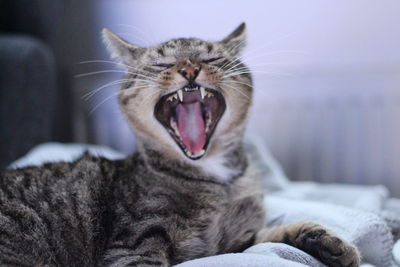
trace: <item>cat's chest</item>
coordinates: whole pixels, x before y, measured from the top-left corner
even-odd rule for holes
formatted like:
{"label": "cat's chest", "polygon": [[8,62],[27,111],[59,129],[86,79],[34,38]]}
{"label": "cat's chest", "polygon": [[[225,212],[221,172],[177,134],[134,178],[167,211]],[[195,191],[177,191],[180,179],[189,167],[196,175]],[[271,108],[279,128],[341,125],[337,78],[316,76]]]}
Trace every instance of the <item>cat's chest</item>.
{"label": "cat's chest", "polygon": [[[264,210],[262,204],[262,196],[259,194],[232,195],[228,194],[223,197],[218,198],[214,197],[214,202],[204,209],[200,209],[196,211],[196,216],[187,221],[187,228],[182,231],[179,239],[177,239],[177,254],[193,257],[193,258],[231,252],[238,252],[243,250],[251,245],[255,235],[264,225]],[[196,255],[191,255],[192,251]]]}
{"label": "cat's chest", "polygon": [[[132,199],[131,204],[126,205],[135,214],[131,217],[140,220],[148,219],[152,222],[156,217],[166,229],[174,245],[176,261],[180,262],[194,258],[222,253],[240,251],[251,245],[254,234],[262,228],[264,221],[264,211],[262,205],[262,196],[259,191],[258,186],[253,176],[247,175],[228,185],[224,185],[212,183],[189,182],[173,179],[153,179],[157,182],[144,187],[141,185],[137,191],[138,195],[130,193],[128,198]],[[133,225],[137,225],[136,221]]]}

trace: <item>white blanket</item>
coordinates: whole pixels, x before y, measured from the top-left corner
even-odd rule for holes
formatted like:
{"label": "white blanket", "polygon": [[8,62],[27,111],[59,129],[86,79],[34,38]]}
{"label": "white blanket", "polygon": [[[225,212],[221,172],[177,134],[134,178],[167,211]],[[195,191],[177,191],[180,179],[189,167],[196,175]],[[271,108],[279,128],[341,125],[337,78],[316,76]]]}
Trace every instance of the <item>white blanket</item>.
{"label": "white blanket", "polygon": [[[380,186],[357,186],[333,184],[327,185],[309,182],[289,182],[278,165],[265,149],[248,144],[248,151],[265,176],[265,186],[266,194],[265,201],[268,223],[270,225],[306,220],[311,220],[322,224],[331,229],[343,238],[355,244],[361,252],[363,259],[363,266],[390,267],[400,266],[400,243],[394,244],[400,234],[400,199],[389,199],[387,190]],[[309,255],[293,247],[279,243],[264,243],[250,247],[242,253],[220,255],[193,260],[177,265],[181,267],[194,267],[201,266],[208,267],[261,266],[298,267],[305,266],[320,267],[325,266]],[[96,155],[101,155],[114,159],[123,157],[124,155],[103,147],[83,145],[65,145],[53,143],[49,143],[40,146],[31,151],[28,155],[14,163],[11,167],[20,167],[30,165],[39,165],[44,162],[65,160],[69,162],[87,150]]]}

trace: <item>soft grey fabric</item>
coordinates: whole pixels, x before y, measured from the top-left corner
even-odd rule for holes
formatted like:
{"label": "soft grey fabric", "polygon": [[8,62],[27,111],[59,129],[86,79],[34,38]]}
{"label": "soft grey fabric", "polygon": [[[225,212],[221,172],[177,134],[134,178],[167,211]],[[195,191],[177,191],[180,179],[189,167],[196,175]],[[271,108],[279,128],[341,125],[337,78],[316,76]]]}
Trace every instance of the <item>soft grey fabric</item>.
{"label": "soft grey fabric", "polygon": [[52,124],[55,106],[56,81],[55,78],[55,65],[52,53],[42,41],[28,36],[12,35],[0,35],[0,146],[0,169],[4,168],[11,162],[24,154],[34,146],[40,143],[51,140],[52,132]]}
{"label": "soft grey fabric", "polygon": [[[367,263],[379,267],[392,267],[397,266],[393,259],[392,255],[394,242],[391,230],[386,221],[376,214],[359,209],[344,207],[346,206],[332,204],[314,200],[310,201],[305,199],[293,199],[272,194],[266,197],[265,202],[268,212],[268,220],[272,225],[289,223],[297,221],[312,221],[317,222],[327,227],[344,239],[356,245],[362,255],[363,263]],[[339,194],[336,198],[340,198]],[[343,185],[344,189],[347,186]]]}
{"label": "soft grey fabric", "polygon": [[9,169],[13,169],[20,168],[28,166],[39,166],[44,163],[65,161],[63,162],[70,162],[80,157],[83,153],[87,151],[93,155],[105,157],[112,160],[123,159],[126,155],[113,150],[107,147],[95,145],[83,144],[65,144],[52,142],[42,144],[35,147],[25,155],[19,159],[13,162],[9,167]]}

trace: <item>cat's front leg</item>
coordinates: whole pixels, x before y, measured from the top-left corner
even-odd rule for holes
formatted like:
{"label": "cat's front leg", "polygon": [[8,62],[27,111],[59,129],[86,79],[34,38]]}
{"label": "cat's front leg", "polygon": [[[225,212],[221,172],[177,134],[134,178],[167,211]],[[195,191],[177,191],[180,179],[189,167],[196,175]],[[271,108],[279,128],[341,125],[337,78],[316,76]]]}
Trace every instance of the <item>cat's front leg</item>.
{"label": "cat's front leg", "polygon": [[326,228],[319,224],[311,222],[300,222],[294,223],[265,228],[258,232],[256,236],[256,243],[269,242],[279,242],[288,244],[306,252],[311,255],[317,258],[330,267],[355,267],[360,265],[360,256],[358,250],[351,244],[343,240]]}

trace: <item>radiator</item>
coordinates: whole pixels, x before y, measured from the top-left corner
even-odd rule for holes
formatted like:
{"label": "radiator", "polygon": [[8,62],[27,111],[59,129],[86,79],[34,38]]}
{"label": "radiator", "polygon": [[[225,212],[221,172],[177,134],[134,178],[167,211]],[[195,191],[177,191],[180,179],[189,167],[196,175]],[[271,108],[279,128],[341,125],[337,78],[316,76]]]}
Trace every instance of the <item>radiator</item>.
{"label": "radiator", "polygon": [[400,197],[400,74],[395,72],[391,74],[343,74],[333,77],[333,75],[306,75],[288,78],[278,78],[256,77],[255,98],[250,120],[251,129],[262,135],[273,154],[283,166],[288,176],[294,180],[311,180],[329,183],[334,182],[362,184],[385,184],[394,196]]}

